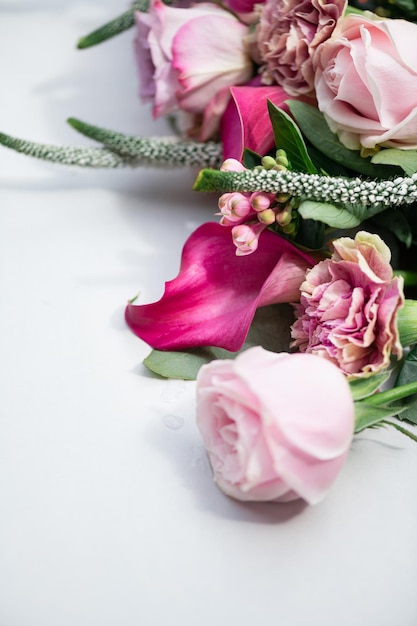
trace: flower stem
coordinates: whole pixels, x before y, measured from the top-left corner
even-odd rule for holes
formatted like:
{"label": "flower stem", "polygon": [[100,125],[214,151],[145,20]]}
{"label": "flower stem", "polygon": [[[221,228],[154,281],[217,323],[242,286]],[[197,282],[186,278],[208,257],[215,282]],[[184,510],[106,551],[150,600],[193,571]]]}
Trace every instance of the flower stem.
{"label": "flower stem", "polygon": [[389,389],[385,391],[376,393],[366,398],[366,404],[376,406],[385,405],[392,402],[405,398],[417,393],[417,381],[415,381],[410,383]]}
{"label": "flower stem", "polygon": [[398,177],[392,180],[364,180],[358,178],[333,177],[289,171],[282,171],[259,169],[247,170],[242,172],[220,171],[206,169],[201,171],[194,185],[194,189],[198,191],[237,192],[250,192],[263,191],[269,193],[287,193],[320,202],[331,202],[342,205],[348,210],[354,211],[359,205],[367,207],[366,219],[390,207],[414,203],[417,198],[417,173],[408,178]]}
{"label": "flower stem", "polygon": [[82,49],[88,48],[103,42],[131,28],[134,24],[134,14],[136,10],[143,12],[147,12],[149,4],[149,0],[140,0],[133,3],[132,8],[87,35],[80,38],[77,43],[77,48]]}
{"label": "flower stem", "polygon": [[383,421],[379,423],[384,424],[386,424],[391,426],[414,441],[417,442],[417,437],[415,434],[396,423],[388,420],[383,420]]}
{"label": "flower stem", "polygon": [[164,138],[147,138],[133,136],[95,126],[74,118],[70,118],[66,121],[76,130],[85,136],[101,143],[107,148],[124,156],[136,159],[141,159],[144,165],[154,165],[159,164],[163,166],[182,166],[215,167],[220,166],[222,159],[222,147],[220,143],[210,142],[181,141],[175,136]]}
{"label": "flower stem", "polygon": [[6,147],[31,157],[59,164],[91,168],[114,168],[148,166],[153,167],[214,167],[221,162],[221,145],[213,142],[202,143],[187,141],[178,141],[176,137],[166,139],[133,137],[101,129],[97,129],[98,133],[87,133],[86,128],[97,128],[83,125],[83,131],[80,127],[76,129],[87,135],[105,143],[105,147],[97,148],[88,147],[56,146],[27,141],[0,132],[0,144]]}

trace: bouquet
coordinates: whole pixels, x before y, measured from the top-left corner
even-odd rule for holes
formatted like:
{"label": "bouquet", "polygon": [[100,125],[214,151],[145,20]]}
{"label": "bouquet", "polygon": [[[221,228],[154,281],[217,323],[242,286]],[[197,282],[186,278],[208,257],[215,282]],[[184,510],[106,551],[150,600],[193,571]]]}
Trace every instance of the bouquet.
{"label": "bouquet", "polygon": [[355,432],[390,425],[417,442],[413,425],[417,424],[417,317],[415,253],[417,226],[417,2],[406,0],[372,2],[268,0],[227,0],[220,2],[140,0],[122,15],[79,41],[80,49],[95,45],[134,26],[141,99],[152,104],[154,116],[171,116],[174,135],[167,138],[132,137],[72,118],[70,125],[102,146],[87,148],[49,146],[0,134],[0,143],[25,154],[58,163],[86,167],[191,166],[200,168],[194,187],[199,192],[218,192],[217,220],[200,226],[185,242],[179,275],[167,283],[163,297],[157,302],[144,305],[133,298],[126,307],[126,321],[131,330],[153,348],[144,365],[160,376],[197,379],[197,420],[218,486],[236,499],[284,502],[300,498],[313,505],[324,497],[342,468]]}

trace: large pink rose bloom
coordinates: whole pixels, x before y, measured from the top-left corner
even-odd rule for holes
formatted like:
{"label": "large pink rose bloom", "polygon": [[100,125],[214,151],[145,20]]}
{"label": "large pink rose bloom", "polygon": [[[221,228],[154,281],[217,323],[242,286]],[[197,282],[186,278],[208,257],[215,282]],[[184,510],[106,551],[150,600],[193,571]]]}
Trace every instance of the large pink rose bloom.
{"label": "large pink rose bloom", "polygon": [[316,69],[315,87],[319,109],[323,112],[332,131],[337,133],[343,144],[351,149],[373,149],[379,145],[404,149],[417,149],[417,25],[404,20],[374,19],[356,15],[350,15],[340,20],[332,37],[319,48],[314,57]]}
{"label": "large pink rose bloom", "polygon": [[298,347],[300,351],[316,354],[330,360],[348,376],[368,376],[389,367],[391,354],[401,355],[402,350],[397,325],[397,313],[404,301],[402,277],[394,277],[390,261],[390,250],[378,235],[361,231],[352,239],[345,237],[333,241],[334,252],[331,258],[320,262],[307,272],[306,279],[300,288],[301,292],[300,304],[294,306],[298,320],[292,326],[293,347]]}
{"label": "large pink rose bloom", "polygon": [[317,47],[330,37],[337,23],[338,19],[342,16],[347,4],[346,0],[335,0],[328,2],[321,0],[304,0],[300,2],[293,0],[266,0],[263,8],[259,25],[257,29],[257,38],[260,57],[260,62],[263,66],[262,71],[263,82],[267,84],[277,83],[290,95],[312,94],[314,87],[314,72],[311,58]]}
{"label": "large pink rose bloom", "polygon": [[212,122],[209,118],[214,115],[219,119],[229,100],[228,87],[247,82],[252,76],[253,66],[245,47],[244,39],[249,29],[230,13],[212,3],[200,3],[187,8],[169,7],[160,0],[151,0],[148,13],[136,12],[137,33],[136,46],[141,87],[140,94],[143,100],[152,102],[155,117],[180,110],[195,114],[206,114],[205,124],[210,127],[206,134],[214,130]]}
{"label": "large pink rose bloom", "polygon": [[348,383],[339,369],[327,361],[312,355],[268,352],[259,346],[244,352],[234,360],[214,361],[200,369],[197,381],[197,422],[209,455],[216,483],[228,495],[240,500],[286,502],[300,498],[311,504],[317,503],[324,498],[339,472],[349,451],[354,429],[354,406]]}

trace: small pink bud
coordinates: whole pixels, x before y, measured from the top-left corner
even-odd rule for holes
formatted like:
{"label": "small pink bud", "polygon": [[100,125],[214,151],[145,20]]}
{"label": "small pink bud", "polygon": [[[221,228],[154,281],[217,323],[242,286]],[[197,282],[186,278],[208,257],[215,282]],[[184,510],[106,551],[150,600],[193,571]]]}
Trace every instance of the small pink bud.
{"label": "small pink bud", "polygon": [[237,247],[236,256],[244,256],[252,253],[257,249],[259,237],[262,231],[267,227],[259,222],[258,223],[248,224],[242,224],[232,228],[232,235],[234,244]]}
{"label": "small pink bud", "polygon": [[239,172],[246,171],[246,169],[242,163],[235,159],[231,158],[224,160],[220,168],[221,171]]}
{"label": "small pink bud", "polygon": [[250,201],[249,196],[238,192],[224,193],[219,199],[218,205],[220,210],[220,214],[223,216],[221,222],[224,225],[228,225],[231,223],[239,222],[243,219],[248,217],[253,210]]}
{"label": "small pink bud", "polygon": [[266,209],[263,211],[261,211],[257,213],[257,217],[259,221],[267,226],[272,224],[274,223],[276,219],[276,215],[273,209]]}
{"label": "small pink bud", "polygon": [[290,206],[289,208],[285,208],[285,209],[276,214],[276,221],[279,225],[283,227],[289,225],[292,220],[292,210]]}
{"label": "small pink bud", "polygon": [[269,194],[262,192],[256,192],[251,195],[250,200],[252,206],[255,211],[262,211],[270,208],[271,203],[274,198],[273,194]]}

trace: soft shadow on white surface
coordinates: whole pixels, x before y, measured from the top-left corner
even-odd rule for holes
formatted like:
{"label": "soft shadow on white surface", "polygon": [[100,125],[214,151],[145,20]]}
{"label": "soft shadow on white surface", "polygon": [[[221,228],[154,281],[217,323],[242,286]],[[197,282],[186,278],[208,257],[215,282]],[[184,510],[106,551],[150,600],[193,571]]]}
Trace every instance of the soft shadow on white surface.
{"label": "soft shadow on white surface", "polygon": [[[141,363],[150,349],[127,329],[122,318],[126,301],[140,292],[141,303],[159,299],[165,282],[178,273],[182,244],[195,227],[214,216],[216,199],[191,192],[194,172],[143,170],[89,172],[42,164],[0,148],[0,288],[2,296],[0,339],[0,626],[150,626],[173,625],[307,626],[416,626],[417,533],[417,457],[415,444],[388,430],[366,433],[356,440],[348,460],[326,501],[314,508],[298,503],[283,506],[241,504],[228,499],[215,486],[194,420],[194,383],[161,380],[145,371]],[[76,38],[128,7],[115,0],[36,0],[29,2],[0,2],[0,73],[3,84],[0,131],[51,143],[88,143],[64,124],[68,115],[136,134],[161,134],[167,129],[163,122],[153,125],[149,109],[138,104],[130,32],[91,51],[75,51]]]}

